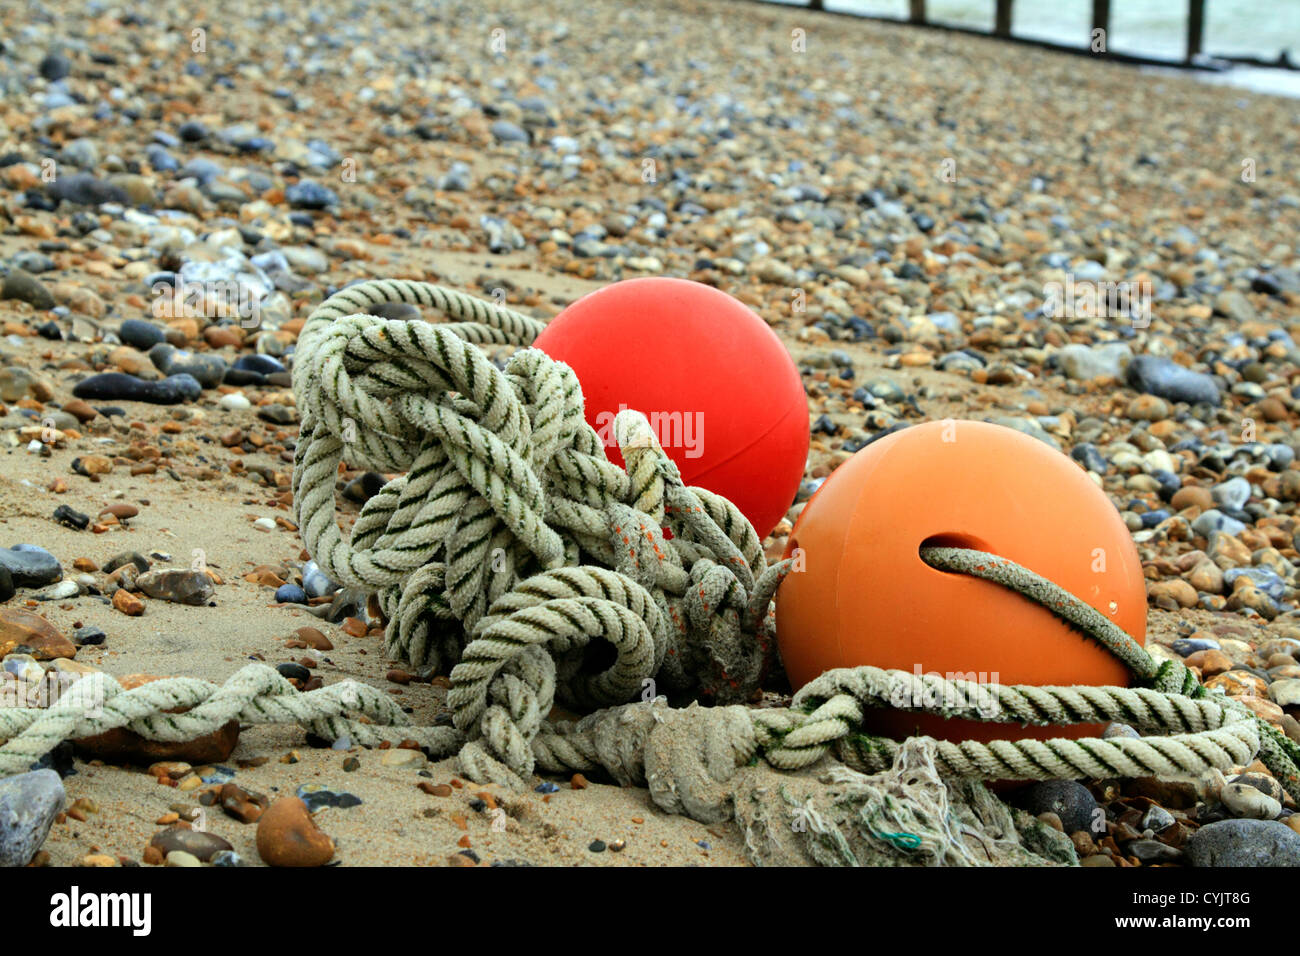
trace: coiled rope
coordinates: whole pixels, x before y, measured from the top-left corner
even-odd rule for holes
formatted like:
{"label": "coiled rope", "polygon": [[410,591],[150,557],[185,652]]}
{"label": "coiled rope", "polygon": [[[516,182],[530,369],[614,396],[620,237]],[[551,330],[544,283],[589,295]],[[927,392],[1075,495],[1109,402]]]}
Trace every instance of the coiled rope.
{"label": "coiled rope", "polygon": [[[830,754],[857,772],[891,767],[901,744],[862,733],[864,709],[884,706],[1027,726],[1122,721],[1152,737],[936,742],[935,764],[944,774],[978,780],[1187,776],[1263,760],[1291,795],[1300,800],[1299,747],[1243,705],[1205,690],[1181,662],[1156,663],[1138,643],[1085,603],[1030,570],[996,556],[963,549],[929,547],[921,556],[937,568],[980,576],[1034,600],[1121,658],[1144,687],[991,686],[866,666],[828,671],[800,690],[786,708],[747,708],[776,661],[773,598],[792,561],[769,566],[753,529],[729,500],[686,485],[641,413],[621,411],[613,425],[627,470],[609,463],[598,435],[584,420],[581,390],[572,370],[533,349],[522,349],[498,369],[479,344],[528,345],[543,327],[537,320],[467,295],[421,282],[383,280],[358,283],[332,296],[313,312],[300,335],[293,375],[301,419],[293,482],[296,517],[307,549],[334,581],[377,594],[387,622],[387,652],[418,667],[450,673],[452,727],[415,728],[385,694],[351,681],[300,693],[268,666],[251,663],[221,685],[175,677],[125,691],[109,677],[93,700],[81,681],[48,709],[0,708],[0,775],[21,772],[59,743],[123,726],[153,740],[190,740],[236,719],[245,724],[295,722],[328,739],[346,736],[363,745],[414,739],[437,759],[455,754],[470,779],[519,787],[535,772],[603,771],[620,784],[647,786],[660,808],[711,823],[730,816],[735,771],[759,758],[777,770],[807,769]],[[348,538],[337,525],[335,483],[344,456],[355,466],[400,473],[364,504]],[[433,307],[457,321],[444,324],[379,318],[370,311],[395,301]],[[592,713],[576,722],[548,722],[555,701]]]}

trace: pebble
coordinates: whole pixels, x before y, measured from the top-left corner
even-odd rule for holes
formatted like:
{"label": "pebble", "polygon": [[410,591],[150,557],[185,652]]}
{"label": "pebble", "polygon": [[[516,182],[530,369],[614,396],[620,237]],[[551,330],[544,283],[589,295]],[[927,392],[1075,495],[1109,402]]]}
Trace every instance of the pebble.
{"label": "pebble", "polygon": [[0,548],[0,569],[8,573],[14,585],[20,587],[39,587],[60,581],[64,575],[59,561],[49,551],[34,544],[18,544],[7,548]]}
{"label": "pebble", "polygon": [[261,816],[257,824],[256,844],[259,855],[264,862],[273,867],[322,867],[331,860],[335,851],[334,842],[317,825],[307,804],[301,799],[293,797],[282,797],[275,800]]}
{"label": "pebble", "polygon": [[42,616],[22,609],[14,608],[0,608],[0,658],[12,653],[29,653],[38,660],[52,660],[76,657],[76,647],[56,628]]}
{"label": "pebble", "polygon": [[304,802],[309,810],[313,813],[325,807],[332,807],[344,809],[362,805],[362,799],[346,791],[335,790],[322,784],[303,784],[296,791],[297,797]]}
{"label": "pebble", "polygon": [[56,303],[52,295],[42,282],[33,275],[21,269],[15,269],[8,274],[0,286],[0,299],[24,301],[39,310],[48,310],[54,308]]}
{"label": "pebble", "polygon": [[278,603],[282,603],[303,604],[307,603],[307,595],[303,588],[293,584],[283,584],[275,592],[274,600]]}
{"label": "pebble", "polygon": [[1217,406],[1221,400],[1218,387],[1210,376],[1187,369],[1163,357],[1143,355],[1135,357],[1127,367],[1127,380],[1135,389],[1173,401],[1194,404],[1203,403]]}
{"label": "pebble", "polygon": [[1053,813],[1060,819],[1066,834],[1090,830],[1098,807],[1095,799],[1085,786],[1070,780],[1051,780],[1032,784],[1016,796],[1016,802],[1032,815],[1037,816],[1043,813]]}
{"label": "pebble", "polygon": [[1279,816],[1282,808],[1280,802],[1272,797],[1247,784],[1234,782],[1226,785],[1220,791],[1220,800],[1234,817],[1264,820],[1273,820]]}
{"label": "pebble", "polygon": [[203,387],[189,374],[179,374],[157,381],[146,381],[137,377],[118,372],[106,372],[85,378],[74,387],[73,395],[78,398],[96,400],[119,401],[135,401],[165,405],[174,405],[193,401],[200,396]]}
{"label": "pebble", "polygon": [[58,773],[47,769],[40,769],[0,779],[0,867],[24,867],[40,849],[56,816],[64,809],[66,794]]}
{"label": "pebble", "polygon": [[1300,866],[1300,835],[1283,824],[1272,820],[1234,819],[1204,824],[1188,838],[1185,851],[1188,860],[1193,867],[1233,867],[1238,866],[1261,867]]}
{"label": "pebble", "polygon": [[315,210],[320,210],[338,204],[338,197],[334,191],[311,180],[302,180],[290,186],[285,191],[285,198],[293,208]]}
{"label": "pebble", "polygon": [[213,598],[215,591],[211,577],[205,572],[186,569],[161,569],[144,572],[135,578],[136,587],[150,597],[167,601],[195,606],[204,606]]}
{"label": "pebble", "polygon": [[192,855],[197,861],[207,862],[215,853],[234,849],[228,841],[208,831],[179,826],[172,826],[152,836],[150,845],[156,847],[165,857],[172,852],[179,851]]}

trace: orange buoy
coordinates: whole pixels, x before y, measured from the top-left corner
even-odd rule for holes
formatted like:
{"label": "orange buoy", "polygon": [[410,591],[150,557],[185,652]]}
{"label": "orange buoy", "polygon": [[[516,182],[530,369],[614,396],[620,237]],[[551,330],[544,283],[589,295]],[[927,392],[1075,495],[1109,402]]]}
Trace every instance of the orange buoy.
{"label": "orange buoy", "polygon": [[[1074,462],[1036,439],[1002,426],[970,421],[942,421],[911,427],[873,442],[832,473],[799,515],[785,553],[800,560],[777,593],[777,629],[782,658],[796,689],[831,668],[867,665],[1000,684],[1128,686],[1129,672],[1107,649],[1078,633],[1040,605],[996,583],[932,568],[918,554],[923,544],[968,547],[1002,556],[1052,581],[1096,609],[1142,644],[1145,636],[1146,589],[1139,557],[1127,528],[1106,495]],[[1034,727],[956,719],[874,707],[867,714],[869,732],[899,738],[920,733],[943,739],[991,739],[1098,735],[1099,726]]]}
{"label": "orange buoy", "polygon": [[572,368],[582,385],[586,418],[603,441],[611,461],[623,465],[612,426],[615,416],[623,407],[643,412],[687,485],[699,485],[730,499],[753,525],[760,539],[766,537],[791,507],[803,474],[810,440],[807,400],[800,375],[785,347],[764,320],[735,297],[703,283],[668,277],[645,277],[612,283],[579,299],[554,318],[533,345]]}

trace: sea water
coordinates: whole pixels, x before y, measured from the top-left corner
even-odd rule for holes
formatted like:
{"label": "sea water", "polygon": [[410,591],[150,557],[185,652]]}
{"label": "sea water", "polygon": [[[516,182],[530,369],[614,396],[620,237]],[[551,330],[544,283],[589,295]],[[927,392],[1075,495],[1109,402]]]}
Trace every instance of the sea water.
{"label": "sea water", "polygon": [[[1300,0],[1207,0],[1203,52],[1211,56],[1248,57],[1266,61],[1276,60],[1280,53],[1289,51],[1291,61],[1300,65]],[[1109,51],[1181,62],[1186,52],[1187,0],[1112,0],[1110,29],[1106,40]],[[1084,48],[1090,47],[1092,0],[1014,0],[1012,30],[1015,36]],[[1205,81],[1300,98],[1300,71],[1242,66],[1219,73],[1206,72],[1195,74]],[[992,32],[996,0],[927,0],[927,19],[933,23]],[[909,0],[825,0],[826,10],[907,19]],[[802,6],[804,0],[777,0]]]}

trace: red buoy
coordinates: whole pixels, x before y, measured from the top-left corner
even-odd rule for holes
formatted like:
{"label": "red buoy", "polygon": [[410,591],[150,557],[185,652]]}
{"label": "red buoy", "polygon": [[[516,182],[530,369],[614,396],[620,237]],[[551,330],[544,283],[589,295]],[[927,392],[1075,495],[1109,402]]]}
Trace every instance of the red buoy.
{"label": "red buoy", "polygon": [[665,451],[677,465],[686,484],[702,486],[731,500],[753,525],[761,539],[773,529],[792,504],[805,468],[810,436],[807,402],[800,377],[790,355],[766,323],[740,301],[713,287],[681,278],[653,277],[619,281],[580,298],[554,318],[533,345],[573,368],[584,392],[586,419],[603,439],[610,459],[623,465],[613,433],[613,418],[622,408],[644,412]]}

